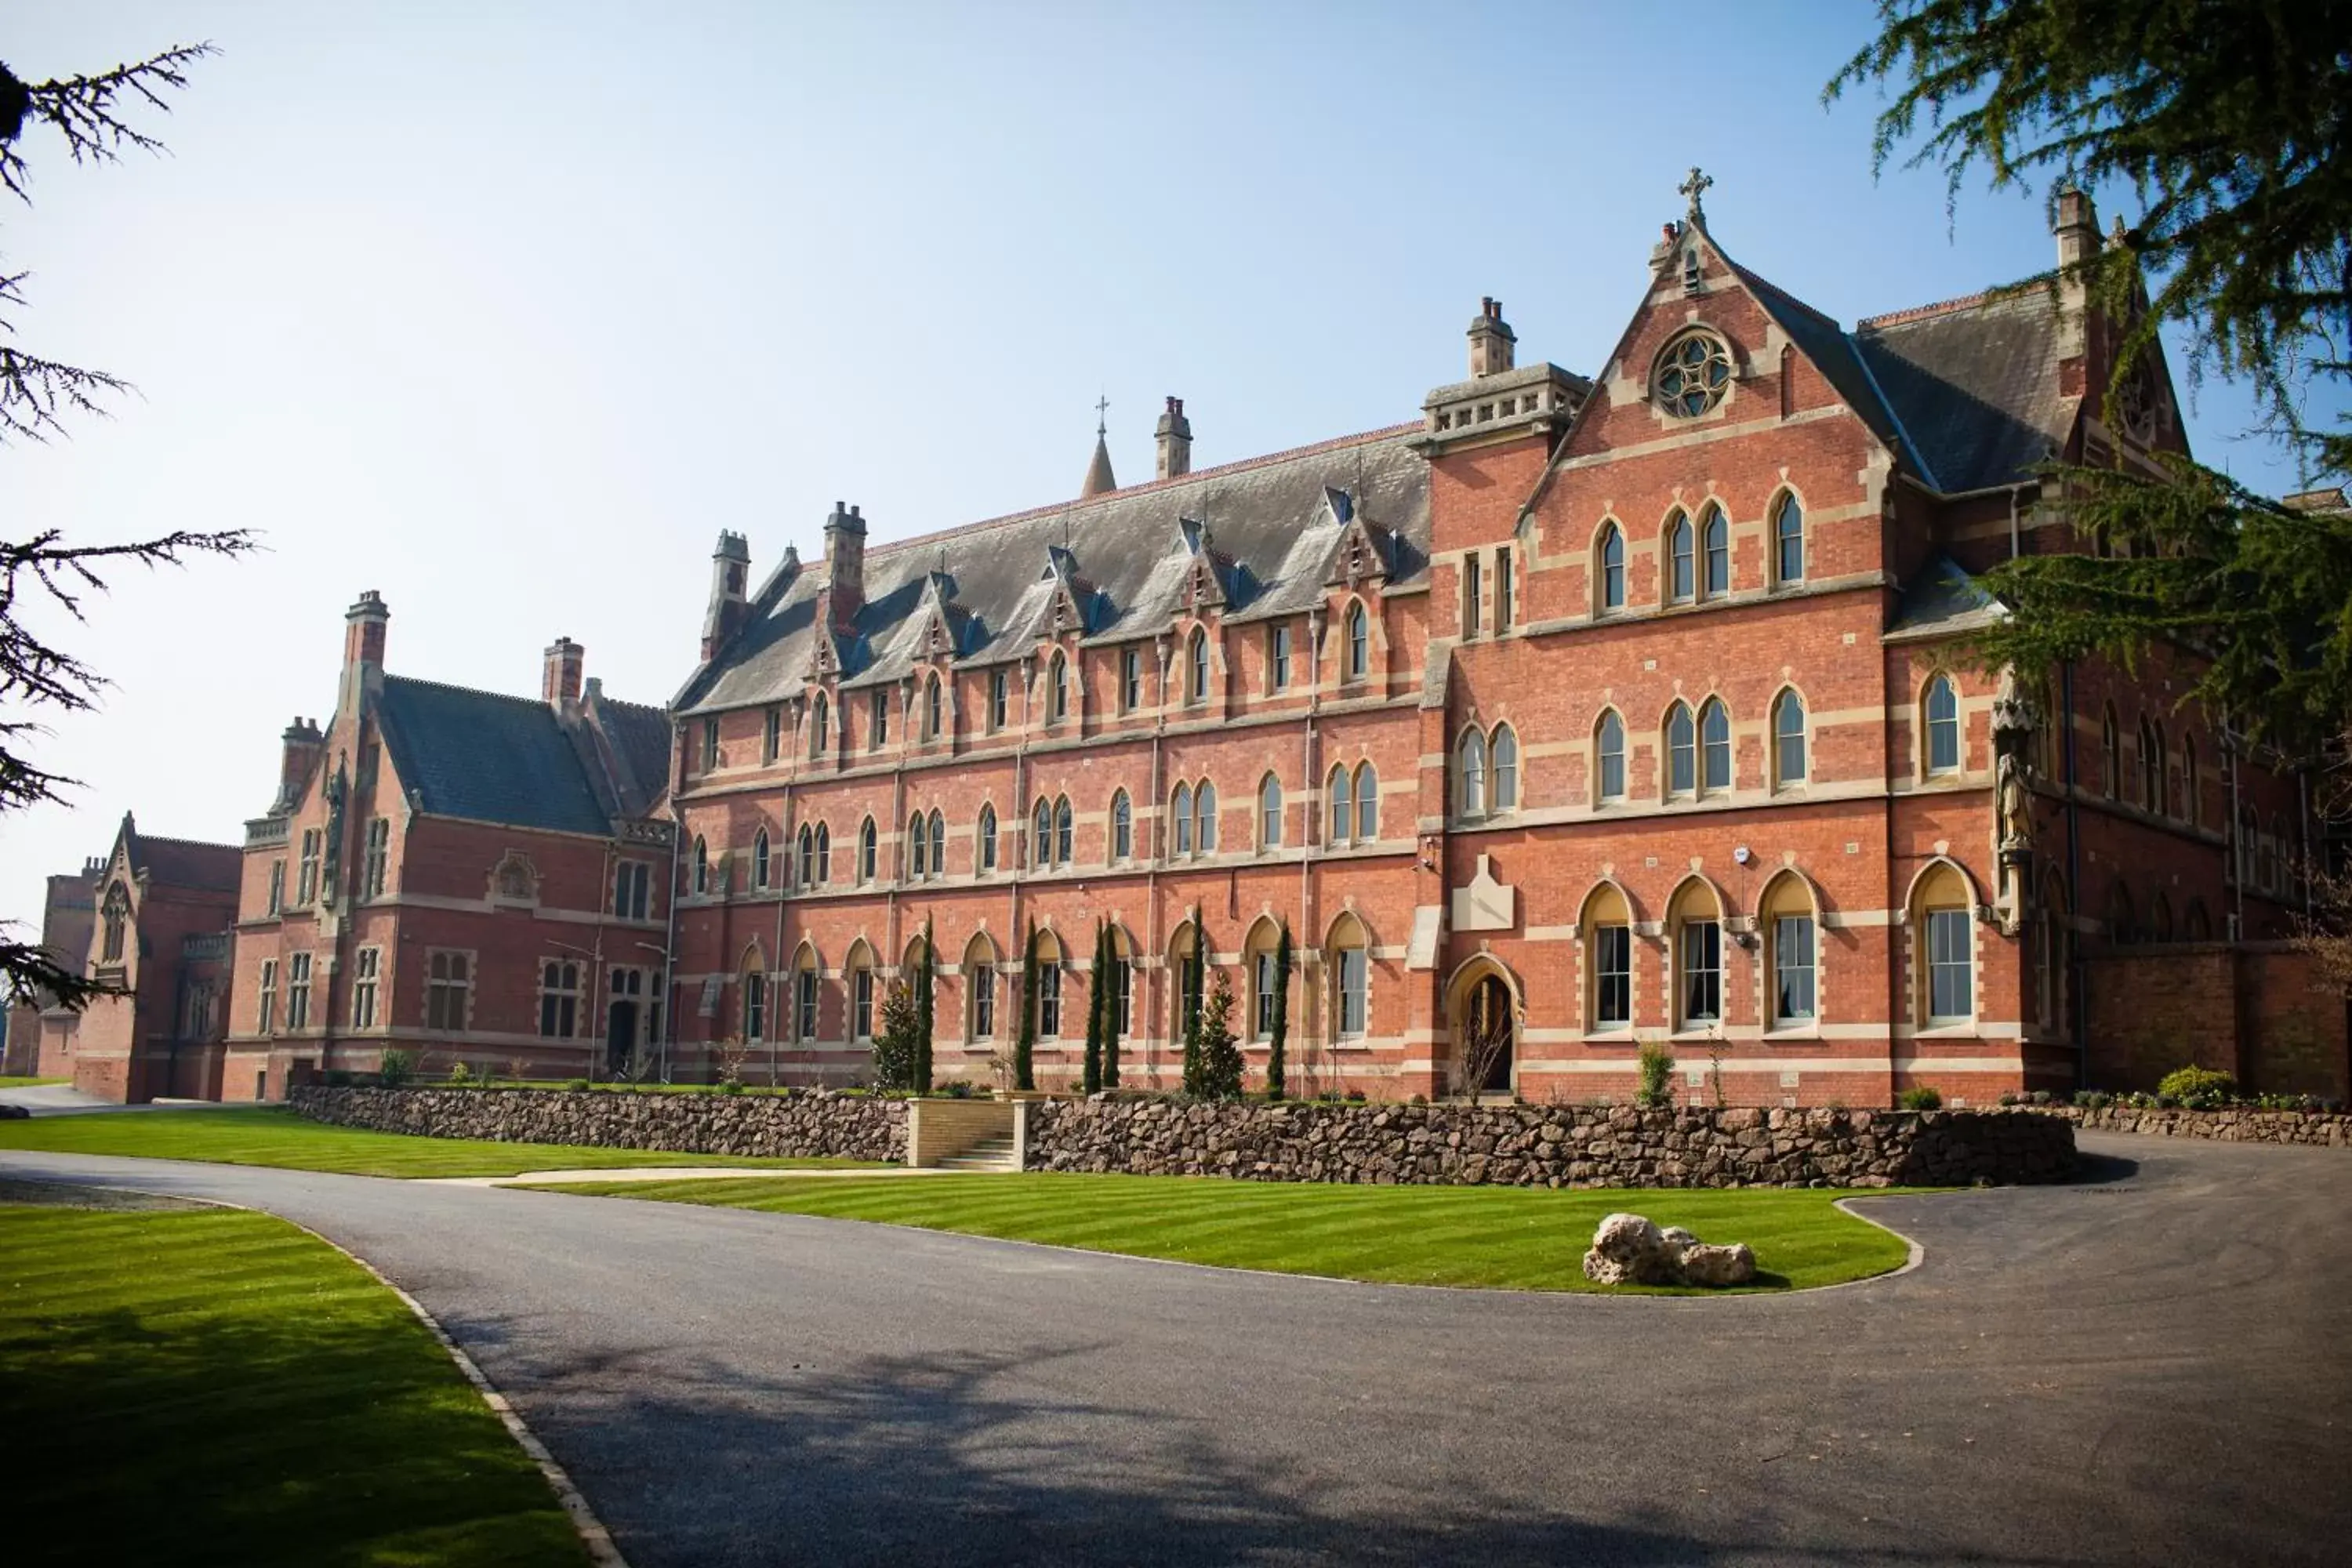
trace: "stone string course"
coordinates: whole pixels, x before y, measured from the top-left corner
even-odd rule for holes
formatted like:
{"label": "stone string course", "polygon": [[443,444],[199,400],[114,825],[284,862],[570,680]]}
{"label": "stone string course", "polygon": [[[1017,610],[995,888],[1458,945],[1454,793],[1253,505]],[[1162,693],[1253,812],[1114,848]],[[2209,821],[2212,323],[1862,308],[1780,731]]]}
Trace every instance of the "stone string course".
{"label": "stone string course", "polygon": [[378,1131],[440,1137],[767,1157],[835,1157],[868,1160],[903,1160],[906,1144],[904,1102],[814,1090],[784,1095],[500,1089],[400,1089],[301,1087],[289,1090],[289,1102],[298,1113],[315,1121]]}
{"label": "stone string course", "polygon": [[2345,1114],[2232,1109],[2204,1110],[2108,1106],[2094,1110],[2067,1107],[2052,1107],[2044,1113],[2062,1117],[2086,1130],[2228,1142],[2319,1145],[2339,1147],[2352,1146],[2352,1117]]}

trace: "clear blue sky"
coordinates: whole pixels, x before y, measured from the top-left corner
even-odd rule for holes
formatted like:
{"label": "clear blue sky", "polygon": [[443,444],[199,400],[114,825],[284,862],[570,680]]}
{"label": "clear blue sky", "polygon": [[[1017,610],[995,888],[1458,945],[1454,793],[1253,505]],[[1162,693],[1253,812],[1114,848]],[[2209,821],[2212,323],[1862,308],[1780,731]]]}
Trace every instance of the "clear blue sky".
{"label": "clear blue sky", "polygon": [[[85,782],[72,806],[0,818],[0,915],[36,918],[41,875],[103,851],[125,807],[151,832],[234,841],[273,795],[279,729],[331,709],[344,608],[362,588],[383,591],[395,670],[471,685],[533,692],[544,644],[572,635],[615,696],[662,702],[691,668],[716,531],[748,532],[761,574],[790,542],[810,553],[834,500],[860,502],[878,542],[1073,496],[1105,393],[1119,475],[1150,477],[1151,421],[1167,393],[1187,398],[1200,467],[1415,417],[1424,390],[1463,373],[1463,330],[1485,293],[1505,300],[1523,357],[1594,372],[1644,288],[1646,256],[1688,165],[1708,170],[1711,228],[1748,265],[1845,322],[2037,272],[2053,260],[2039,196],[1966,193],[1948,228],[1939,174],[1870,174],[1871,100],[1820,107],[1821,84],[1872,29],[1866,0],[1696,5],[652,4],[135,0],[37,5],[0,15],[0,56],[28,79],[98,68],[185,39],[221,45],[160,125],[173,155],[82,171],[32,137],[36,208],[0,212],[0,257],[31,272],[21,345],[131,377],[142,395],[53,447],[0,451],[0,517],[97,542],[183,526],[259,529],[267,554],[121,580],[74,641],[115,683],[100,715],[61,722],[43,758]],[[2250,422],[2242,395],[2208,384],[2192,412],[2199,453],[2266,489],[2294,487],[2280,453],[2230,437]]]}

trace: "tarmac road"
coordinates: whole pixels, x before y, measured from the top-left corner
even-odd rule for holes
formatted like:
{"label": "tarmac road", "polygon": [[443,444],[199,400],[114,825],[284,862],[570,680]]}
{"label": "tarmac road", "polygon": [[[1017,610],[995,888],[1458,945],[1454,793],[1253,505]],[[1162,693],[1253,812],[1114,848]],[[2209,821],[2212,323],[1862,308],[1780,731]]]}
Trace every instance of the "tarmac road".
{"label": "tarmac road", "polygon": [[1877,1200],[1863,1206],[1927,1249],[1915,1271],[1824,1292],[1698,1300],[1535,1296],[1362,1286],[1235,1273],[815,1218],[266,1170],[8,1152],[0,1176],[94,1181],[257,1205],[332,1236],[420,1298],[517,1405],[576,1480],[635,1565],[1321,1563],[2269,1564],[2352,1561],[2352,1165],[2348,1152],[2105,1136],[2083,1138],[2092,1172],[2075,1185]]}

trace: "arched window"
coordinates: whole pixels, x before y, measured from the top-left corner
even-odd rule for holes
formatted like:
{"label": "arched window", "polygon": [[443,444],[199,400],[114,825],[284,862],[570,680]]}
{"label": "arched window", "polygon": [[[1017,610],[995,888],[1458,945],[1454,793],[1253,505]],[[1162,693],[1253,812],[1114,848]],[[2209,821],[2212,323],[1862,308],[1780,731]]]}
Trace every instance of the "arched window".
{"label": "arched window", "polygon": [[122,961],[127,941],[128,899],[121,883],[118,881],[110,885],[103,905],[103,930],[100,963],[116,963]]}
{"label": "arched window", "polygon": [[2201,899],[2192,898],[2188,908],[2185,921],[2184,940],[2193,942],[2203,942],[2211,941],[2211,925],[2209,913]]}
{"label": "arched window", "polygon": [[1595,752],[1596,759],[1595,800],[1604,804],[1622,801],[1626,796],[1627,784],[1625,733],[1621,717],[1612,710],[1604,710],[1596,728]]}
{"label": "arched window", "polygon": [[2102,793],[2106,799],[2114,800],[2118,797],[2121,773],[2118,729],[2113,706],[2110,702],[2104,708],[2102,721]]}
{"label": "arched window", "polygon": [[1917,880],[1911,902],[1912,939],[1920,1023],[1950,1026],[1971,1021],[1974,1015],[1974,941],[1971,889],[1948,862],[1937,862]]}
{"label": "arched window", "polygon": [[2154,897],[2151,903],[2147,926],[2148,940],[2158,943],[2168,943],[2174,940],[2173,921],[2169,902],[2160,889]]}
{"label": "arched window", "polygon": [[1689,602],[1695,595],[1695,569],[1693,531],[1688,517],[1677,510],[1670,518],[1666,534],[1668,561],[1668,600],[1673,603]]}
{"label": "arched window", "polygon": [[1283,804],[1281,785],[1276,776],[1269,773],[1262,781],[1258,796],[1258,847],[1262,850],[1279,847],[1282,841]]}
{"label": "arched window", "polygon": [[1350,605],[1347,619],[1347,645],[1345,672],[1347,679],[1360,679],[1366,678],[1369,672],[1370,637],[1369,616],[1363,605],[1360,602]]}
{"label": "arched window", "polygon": [[820,886],[830,882],[830,845],[829,827],[821,822],[816,828],[815,853],[815,882]]}
{"label": "arched window", "polygon": [[1775,701],[1773,730],[1773,778],[1777,786],[1787,787],[1802,784],[1808,777],[1807,716],[1802,700],[1794,690],[1784,690]]}
{"label": "arched window", "polygon": [[1702,1027],[1722,1022],[1723,1013],[1722,910],[1710,886],[1695,879],[1685,881],[1670,904],[1669,926],[1675,967],[1675,1027]]}
{"label": "arched window", "polygon": [[877,1012],[876,982],[872,952],[861,940],[851,951],[846,965],[849,986],[849,1031],[852,1041],[862,1044],[869,1042],[874,1037]]}
{"label": "arched window", "polygon": [[1369,1033],[1369,937],[1360,921],[1351,913],[1343,915],[1333,928],[1327,955],[1327,966],[1331,978],[1335,1033],[1339,1038],[1358,1039]]}
{"label": "arched window", "polygon": [[1802,509],[1794,494],[1784,494],[1773,514],[1774,563],[1777,583],[1783,585],[1801,583],[1805,578],[1805,547]]}
{"label": "arched window", "polygon": [[943,726],[943,704],[942,681],[935,671],[929,678],[926,689],[926,736],[935,740],[940,735]]}
{"label": "arched window", "polygon": [[992,1040],[996,1033],[996,952],[985,933],[976,934],[966,948],[962,965],[966,994],[966,1038],[974,1041]]}
{"label": "arched window", "polygon": [[700,835],[693,842],[691,862],[692,890],[698,895],[709,891],[709,869],[706,841]]}
{"label": "arched window", "polygon": [[2118,877],[2110,885],[2105,915],[2108,940],[2112,944],[2129,945],[2138,940],[2135,904],[2125,881]]}
{"label": "arched window", "polygon": [[1493,734],[1491,744],[1493,770],[1493,808],[1497,812],[1517,810],[1518,804],[1518,749],[1514,730],[1507,724],[1497,725]]}
{"label": "arched window", "polygon": [[1460,815],[1466,817],[1483,816],[1487,809],[1486,742],[1483,733],[1474,729],[1465,732],[1459,746]]}
{"label": "arched window", "polygon": [[1115,793],[1110,810],[1110,858],[1116,862],[1129,860],[1133,853],[1132,813],[1129,796],[1122,788]]}
{"label": "arched window", "polygon": [[1719,597],[1728,594],[1730,584],[1730,557],[1727,522],[1719,508],[1709,506],[1701,531],[1704,559],[1703,597]]}
{"label": "arched window", "polygon": [[878,832],[873,818],[867,816],[861,826],[858,854],[857,879],[862,883],[871,883],[878,876]]}
{"label": "arched window", "polygon": [[792,1038],[800,1043],[814,1043],[819,1034],[819,968],[814,950],[804,942],[795,955],[792,978],[793,994]]}
{"label": "arched window", "polygon": [[1336,845],[1347,842],[1352,835],[1353,813],[1351,792],[1351,776],[1345,765],[1335,765],[1328,775],[1327,788],[1329,819],[1328,842]]}
{"label": "arched window", "polygon": [[1958,772],[1961,766],[1960,736],[1956,692],[1948,678],[1939,674],[1928,682],[1924,697],[1927,771],[1933,775]]}
{"label": "arched window", "polygon": [[752,884],[755,889],[764,889],[769,886],[771,849],[770,838],[763,826],[755,834],[752,848]]}
{"label": "arched window", "polygon": [[814,887],[817,881],[815,856],[815,835],[812,826],[803,824],[799,830],[797,837],[798,861],[797,880],[801,887]]}
{"label": "arched window", "polygon": [[998,840],[999,837],[998,819],[992,805],[983,805],[979,816],[976,830],[977,846],[976,852],[978,868],[983,872],[992,871],[997,868],[999,860]]}
{"label": "arched window", "polygon": [[1217,794],[1212,783],[1202,781],[1195,793],[1196,840],[1201,854],[1213,854],[1218,846],[1218,807]]}
{"label": "arched window", "polygon": [[2145,809],[2159,815],[2165,811],[2164,787],[2165,751],[2160,732],[2144,715],[2138,722],[2141,781],[2141,803]]}
{"label": "arched window", "polygon": [[767,984],[763,971],[751,967],[740,977],[742,1024],[742,1038],[747,1043],[760,1042],[766,1038],[766,1007]]}
{"label": "arched window", "polygon": [[1733,781],[1733,766],[1731,732],[1727,708],[1719,699],[1709,698],[1702,707],[1699,721],[1702,763],[1700,784],[1702,793],[1712,794],[1729,791]]}
{"label": "arched window", "polygon": [[1597,609],[1601,615],[1622,610],[1626,602],[1625,545],[1622,532],[1613,521],[1603,527],[1596,550]]}
{"label": "arched window", "polygon": [[1196,704],[1206,702],[1209,696],[1211,664],[1208,640],[1203,630],[1196,626],[1191,637],[1188,651],[1188,700]]}
{"label": "arched window", "polygon": [[811,756],[813,760],[822,759],[830,749],[829,703],[824,694],[819,691],[813,700],[810,728],[811,741]]}
{"label": "arched window", "polygon": [[2193,826],[2202,827],[2202,793],[2198,751],[2192,735],[2184,733],[2181,746],[2181,784],[2180,817]]}
{"label": "arched window", "polygon": [[1373,764],[1367,761],[1359,764],[1355,775],[1355,789],[1357,816],[1356,838],[1359,843],[1368,844],[1377,841],[1379,835],[1379,783]]}
{"label": "arched window", "polygon": [[919,879],[927,876],[929,868],[927,823],[922,814],[917,813],[909,822],[908,833],[910,871],[913,878]]}
{"label": "arched window", "polygon": [[1818,1016],[1817,980],[1817,921],[1810,889],[1797,874],[1784,871],[1768,889],[1759,907],[1759,922],[1768,948],[1766,958],[1771,1023],[1776,1027],[1800,1027],[1814,1024]]}
{"label": "arched window", "polygon": [[1696,794],[1697,774],[1696,732],[1691,711],[1686,704],[1678,700],[1669,708],[1665,726],[1665,736],[1668,764],[1665,794],[1668,798],[1685,797]]}
{"label": "arched window", "polygon": [[1052,835],[1052,802],[1041,797],[1034,805],[1032,817],[1030,863],[1033,868],[1047,867],[1051,864]]}
{"label": "arched window", "polygon": [[1580,921],[1585,949],[1587,1026],[1595,1032],[1619,1032],[1632,1029],[1633,995],[1632,918],[1624,895],[1614,884],[1603,882],[1588,896]]}
{"label": "arched window", "polygon": [[1192,853],[1193,804],[1190,784],[1179,783],[1173,794],[1170,810],[1172,841],[1171,855],[1187,856]]}
{"label": "arched window", "polygon": [[929,858],[933,876],[943,875],[945,870],[945,828],[943,814],[934,808],[929,818]]}
{"label": "arched window", "polygon": [[1055,808],[1054,825],[1055,828],[1054,862],[1056,866],[1068,866],[1073,858],[1074,816],[1071,802],[1066,795],[1057,798]]}
{"label": "arched window", "polygon": [[1050,658],[1048,674],[1049,683],[1048,697],[1050,721],[1059,721],[1066,716],[1068,709],[1068,675],[1066,658],[1057,650]]}

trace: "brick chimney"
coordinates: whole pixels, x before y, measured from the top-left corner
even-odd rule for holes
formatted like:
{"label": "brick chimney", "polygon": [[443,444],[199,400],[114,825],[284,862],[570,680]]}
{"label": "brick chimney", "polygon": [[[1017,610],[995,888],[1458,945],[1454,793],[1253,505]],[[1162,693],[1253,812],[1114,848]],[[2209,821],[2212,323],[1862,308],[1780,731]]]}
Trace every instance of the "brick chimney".
{"label": "brick chimney", "polygon": [[2100,255],[2102,245],[2093,198],[2071,183],[2058,192],[2053,226],[2060,272],[2058,289],[2061,314],[2062,356],[2070,358],[2084,354],[2086,345],[2084,317],[2087,302],[2087,282],[2079,269]]}
{"label": "brick chimney", "polygon": [[712,554],[713,569],[709,604],[700,646],[701,661],[709,662],[740,625],[747,612],[747,585],[750,560],[748,542],[743,535],[722,530]]}
{"label": "brick chimney", "polygon": [[389,611],[377,590],[363,591],[347,611],[345,648],[338,697],[338,712],[357,714],[363,695],[380,689],[384,662]]}
{"label": "brick chimney", "polygon": [[1162,480],[1190,474],[1192,433],[1181,398],[1167,396],[1165,409],[1158,422],[1155,432],[1157,449],[1156,477]]}
{"label": "brick chimney", "polygon": [[1483,298],[1479,315],[1473,321],[1467,333],[1469,347],[1469,374],[1474,378],[1498,374],[1514,368],[1516,334],[1503,319],[1501,302],[1490,297]]}
{"label": "brick chimney", "polygon": [[867,527],[857,505],[837,502],[824,523],[824,586],[829,626],[845,630],[863,604],[863,565]]}
{"label": "brick chimney", "polygon": [[542,694],[544,700],[560,713],[569,713],[578,708],[582,694],[584,658],[584,648],[568,637],[560,637],[544,650]]}
{"label": "brick chimney", "polygon": [[279,792],[272,808],[273,812],[290,808],[325,749],[325,734],[314,721],[297,715],[282,733],[281,780]]}

